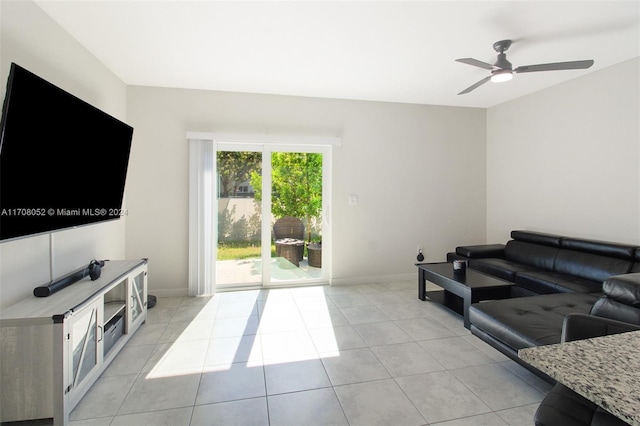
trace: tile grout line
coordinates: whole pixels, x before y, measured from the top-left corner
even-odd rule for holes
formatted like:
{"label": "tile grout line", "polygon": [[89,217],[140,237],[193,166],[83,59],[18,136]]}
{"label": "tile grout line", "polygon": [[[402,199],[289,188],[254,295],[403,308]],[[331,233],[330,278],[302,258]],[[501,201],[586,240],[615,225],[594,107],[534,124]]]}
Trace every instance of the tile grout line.
{"label": "tile grout line", "polygon": [[[384,305],[374,303],[372,299],[378,300],[383,300],[382,296],[377,299],[374,294],[385,292],[391,295],[397,295],[403,298],[403,303],[408,305],[412,303],[408,298],[408,285],[407,288],[400,288],[397,290],[390,289],[364,293],[361,288],[356,288],[353,294],[358,294],[370,303],[365,305],[346,306],[342,308],[335,307],[341,315],[343,309],[365,306],[372,306],[385,315],[389,319],[377,321],[353,324],[345,317],[346,323],[344,324],[352,328],[355,332],[363,341],[366,346],[360,349],[366,349],[373,354],[374,358],[383,368],[386,373],[396,386],[400,388],[402,394],[411,404],[424,421],[427,421],[416,404],[398,382],[398,379],[405,376],[394,377],[388,366],[384,364],[379,356],[370,348],[380,346],[392,346],[401,343],[385,343],[374,345],[364,339],[362,333],[353,325],[363,324],[390,323],[396,325],[411,338],[410,343],[418,344],[426,353],[432,355],[418,342],[431,341],[435,342],[454,337],[467,340],[470,334],[462,334],[447,317],[442,319],[432,313],[425,313],[426,316],[398,320],[394,320],[379,308]],[[321,352],[319,350],[318,344],[311,336],[309,325],[302,314],[301,304],[297,303],[296,296],[290,293],[295,311],[301,319],[303,328],[313,347],[317,357],[322,366],[322,370],[328,379],[330,386],[324,387],[315,387],[312,389],[304,389],[296,391],[284,392],[274,395],[289,394],[331,388],[332,394],[336,399],[339,404],[342,414],[348,423],[351,424],[346,414],[345,407],[342,402],[338,397],[337,388],[354,384],[374,382],[389,379],[366,380],[355,383],[347,383],[343,385],[336,385],[332,382]],[[422,318],[431,321],[435,321],[442,327],[450,332],[452,336],[443,336],[425,340],[413,337],[397,324],[398,321],[417,319]],[[154,344],[154,349],[150,354],[137,373],[132,386],[127,390],[127,395],[131,394],[135,388],[135,384],[144,374],[144,369],[153,358],[153,354],[163,346],[159,341],[180,308],[190,308],[197,305],[185,304],[185,297],[182,297],[178,306],[171,314],[165,326],[164,332],[160,336]],[[464,366],[453,368],[447,368],[443,365],[444,371],[452,375],[454,379],[472,394],[482,401],[490,411],[484,414],[492,413],[506,423],[509,422],[497,412],[527,407],[536,403],[527,403],[499,410],[495,410],[490,406],[475,392],[453,374],[454,371],[466,368],[474,367],[474,365]],[[480,365],[498,365],[506,371],[509,375],[517,378],[517,382],[525,386],[529,387],[542,394],[545,392],[525,378],[508,368],[499,360],[486,354],[491,360]],[[268,394],[267,367],[265,361],[265,349],[261,344],[260,349],[262,373],[266,408],[266,419],[268,424],[272,423],[269,399],[270,395]],[[212,348],[209,346],[206,351],[205,358],[200,374],[193,404],[189,406],[191,410],[189,421],[193,421],[196,407],[196,403],[198,395],[201,390],[207,355]],[[260,321],[263,319],[264,309],[260,309],[258,300],[266,306],[266,299],[262,300],[259,296],[254,302],[258,320],[258,329],[255,334],[259,334]],[[110,416],[110,423],[114,422],[127,398],[125,395],[125,399],[119,405],[113,416]],[[219,306],[217,306],[214,317],[214,325],[218,313],[218,309],[225,301],[219,299]],[[213,328],[207,340],[210,345],[213,340]],[[330,301],[330,295],[323,291],[322,297]],[[320,327],[321,329],[328,328],[336,329],[336,325],[330,325],[332,326]],[[473,415],[459,417],[459,419],[473,418]],[[233,401],[239,400],[252,399],[255,397],[239,398]],[[472,345],[476,349],[485,354],[477,345]],[[242,334],[241,339],[245,337],[246,327]],[[409,376],[418,375],[416,374],[410,374]],[[163,410],[152,410],[151,412]],[[371,298],[366,296],[371,294]],[[217,403],[212,403],[207,405],[212,405]],[[354,300],[357,305],[358,302]]]}

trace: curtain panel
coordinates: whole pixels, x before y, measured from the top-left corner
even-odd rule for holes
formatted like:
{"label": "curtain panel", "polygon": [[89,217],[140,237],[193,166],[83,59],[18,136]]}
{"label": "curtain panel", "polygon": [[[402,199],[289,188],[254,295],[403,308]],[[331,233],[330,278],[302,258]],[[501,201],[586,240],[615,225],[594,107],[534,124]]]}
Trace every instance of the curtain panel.
{"label": "curtain panel", "polygon": [[189,139],[190,160],[189,177],[189,296],[213,295],[215,291],[215,228],[217,220],[214,210],[214,205],[216,198],[215,146],[213,140]]}

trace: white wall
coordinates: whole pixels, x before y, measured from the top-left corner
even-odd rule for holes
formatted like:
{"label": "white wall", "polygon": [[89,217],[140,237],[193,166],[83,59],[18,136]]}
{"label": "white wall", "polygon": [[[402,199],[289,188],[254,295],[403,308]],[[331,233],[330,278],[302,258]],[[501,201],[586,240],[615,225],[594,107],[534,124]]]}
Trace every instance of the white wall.
{"label": "white wall", "polygon": [[[227,131],[269,133],[303,133],[341,136],[344,144],[333,151],[333,282],[344,283],[415,275],[415,247],[423,244],[427,261],[440,261],[455,245],[507,241],[511,229],[521,228],[618,241],[640,243],[640,83],[640,61],[636,59],[490,109],[476,109],[139,87],[127,87],[30,1],[0,2],[1,21],[0,72],[2,99],[10,62],[14,61],[134,126],[134,140],[126,193],[126,206],[130,212],[125,221],[56,233],[53,261],[58,276],[97,258],[150,257],[150,290],[159,295],[186,294],[187,282],[188,131]],[[0,308],[30,294],[33,288],[49,280],[49,240],[45,236],[0,244]],[[347,206],[347,195],[358,194],[359,206]]]}
{"label": "white wall", "polygon": [[[485,110],[476,109],[320,99],[266,95],[139,87],[129,87],[128,118],[136,133],[128,180],[127,257],[150,257],[150,291],[157,295],[186,294],[188,255],[188,146],[185,135],[189,131],[225,131],[267,133],[293,133],[342,137],[342,145],[333,150],[333,234],[333,283],[361,282],[368,278],[377,279],[415,276],[416,245],[423,244],[427,261],[444,261],[446,252],[463,243],[483,243],[486,234],[485,171]],[[358,194],[359,206],[347,206],[348,194]]]}
{"label": "white wall", "polygon": [[626,62],[489,109],[487,115],[487,242],[505,242],[511,229],[530,229],[566,235],[637,244],[640,240],[640,58]]}
{"label": "white wall", "polygon": [[[93,258],[150,257],[150,287],[158,293],[185,293],[187,286],[187,131],[292,132],[342,136],[344,144],[334,152],[334,281],[356,281],[371,277],[414,276],[415,245],[423,244],[427,260],[442,260],[446,251],[457,244],[483,241],[485,217],[485,111],[477,109],[439,107],[145,88],[130,88],[129,104],[132,110],[127,114],[127,87],[30,1],[0,3],[2,19],[0,70],[2,97],[10,63],[15,62],[115,116],[132,124],[135,129],[126,199],[129,216],[123,221],[61,232],[54,235],[53,269],[58,276],[85,264]],[[41,236],[0,244],[0,308],[31,294],[33,288],[50,280],[49,237]],[[353,207],[347,206],[347,194],[359,194],[360,205]],[[126,252],[123,230],[126,221],[127,232]]]}
{"label": "white wall", "polygon": [[[0,1],[1,28],[0,33],[0,99],[4,99],[7,78],[11,62],[15,62],[86,101],[122,120],[126,119],[126,86],[95,58],[30,1]],[[54,233],[54,252],[50,258],[49,239],[47,235],[0,243],[0,308],[8,306],[23,298],[31,295],[34,287],[47,283],[50,279],[50,259],[53,259],[54,276],[59,276],[85,265],[93,258],[103,258],[119,259],[125,256],[124,232],[125,220]]]}

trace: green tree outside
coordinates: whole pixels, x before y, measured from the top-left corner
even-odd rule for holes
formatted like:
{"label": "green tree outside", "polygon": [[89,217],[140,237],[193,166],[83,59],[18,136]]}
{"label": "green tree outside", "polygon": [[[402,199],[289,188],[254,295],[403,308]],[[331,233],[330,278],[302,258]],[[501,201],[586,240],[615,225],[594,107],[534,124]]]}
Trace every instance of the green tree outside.
{"label": "green tree outside", "polygon": [[[276,218],[289,216],[306,219],[307,241],[311,241],[313,219],[321,221],[322,195],[322,154],[314,153],[285,153],[280,152],[272,154],[272,212]],[[251,184],[254,189],[256,200],[262,200],[262,187],[261,174],[254,170],[251,174]]]}
{"label": "green tree outside", "polygon": [[262,158],[262,154],[258,152],[217,151],[217,167],[220,180],[220,197],[227,197],[236,196],[238,191],[238,187],[241,183],[249,180],[252,173],[260,173]]}

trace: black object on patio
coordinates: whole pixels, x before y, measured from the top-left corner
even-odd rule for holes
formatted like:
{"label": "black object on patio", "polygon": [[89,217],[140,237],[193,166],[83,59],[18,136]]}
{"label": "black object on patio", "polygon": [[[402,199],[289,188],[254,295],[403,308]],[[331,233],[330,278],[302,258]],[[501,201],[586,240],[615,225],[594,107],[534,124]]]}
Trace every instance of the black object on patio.
{"label": "black object on patio", "polygon": [[307,246],[308,256],[308,260],[309,266],[318,268],[322,268],[322,246],[321,242],[319,243],[309,243]]}
{"label": "black object on patio", "polygon": [[277,220],[273,227],[274,236],[276,248],[276,256],[285,258],[295,265],[299,267],[299,261],[303,259],[304,253],[304,223],[299,219],[288,215]]}

